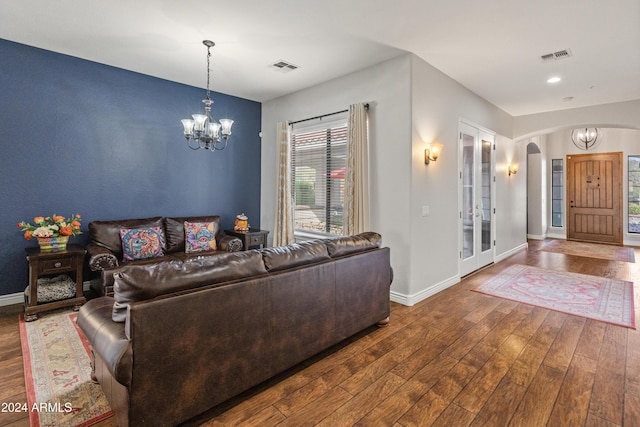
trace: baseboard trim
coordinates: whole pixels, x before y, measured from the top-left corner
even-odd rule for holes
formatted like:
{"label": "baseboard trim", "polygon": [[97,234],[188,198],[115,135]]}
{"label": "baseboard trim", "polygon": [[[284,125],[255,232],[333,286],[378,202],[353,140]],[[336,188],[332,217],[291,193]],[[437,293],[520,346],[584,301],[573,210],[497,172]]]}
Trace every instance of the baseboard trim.
{"label": "baseboard trim", "polygon": [[548,238],[557,239],[562,239],[566,240],[566,232],[557,232],[549,231],[546,234],[547,239]]}
{"label": "baseboard trim", "polygon": [[495,263],[499,262],[507,258],[524,249],[528,249],[528,243],[524,243],[510,250],[496,256],[494,260],[494,264]]}
{"label": "baseboard trim", "polygon": [[391,301],[407,306],[412,306],[443,290],[460,282],[460,276],[455,276],[412,295],[407,295],[392,291],[391,290],[390,297]]}
{"label": "baseboard trim", "polygon": [[546,236],[547,235],[541,235],[527,234],[527,238],[529,239],[536,240],[545,240]]}
{"label": "baseboard trim", "polygon": [[6,306],[18,304],[23,304],[24,302],[24,293],[20,292],[12,294],[0,295],[0,306]]}

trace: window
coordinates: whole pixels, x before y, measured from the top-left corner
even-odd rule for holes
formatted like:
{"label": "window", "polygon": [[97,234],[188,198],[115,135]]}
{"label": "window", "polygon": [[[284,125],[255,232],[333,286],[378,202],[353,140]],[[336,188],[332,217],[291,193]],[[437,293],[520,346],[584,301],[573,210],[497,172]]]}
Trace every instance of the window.
{"label": "window", "polygon": [[343,230],[343,216],[344,192],[347,149],[347,117],[346,113],[336,116],[331,116],[331,120],[315,121],[311,125],[306,122],[294,125],[292,140],[292,173],[294,200],[294,226],[296,234],[307,233],[323,235],[341,235]]}
{"label": "window", "polygon": [[552,227],[563,227],[563,209],[564,203],[563,196],[564,192],[563,175],[563,159],[552,159]]}
{"label": "window", "polygon": [[628,233],[640,233],[640,156],[629,156],[628,161]]}

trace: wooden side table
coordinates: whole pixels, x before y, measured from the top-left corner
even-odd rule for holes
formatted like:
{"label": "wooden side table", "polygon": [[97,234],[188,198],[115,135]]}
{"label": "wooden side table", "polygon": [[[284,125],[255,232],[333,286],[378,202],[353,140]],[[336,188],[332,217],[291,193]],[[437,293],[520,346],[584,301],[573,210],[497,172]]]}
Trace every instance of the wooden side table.
{"label": "wooden side table", "polygon": [[230,230],[224,230],[225,234],[227,234],[238,238],[242,240],[243,244],[243,250],[247,250],[254,246],[258,246],[262,248],[267,246],[267,236],[269,232],[266,230],[261,230],[252,228],[245,232]]}
{"label": "wooden side table", "polygon": [[[87,301],[83,295],[83,266],[86,250],[79,245],[69,244],[66,250],[60,251],[41,251],[38,247],[26,249],[26,257],[29,267],[29,292],[25,296],[25,321],[31,321],[37,319],[38,313],[49,310],[70,306],[74,306],[74,310],[77,310]],[[38,283],[38,278],[43,276],[53,275],[75,271],[76,292],[74,297],[55,301],[38,303],[37,293]]]}

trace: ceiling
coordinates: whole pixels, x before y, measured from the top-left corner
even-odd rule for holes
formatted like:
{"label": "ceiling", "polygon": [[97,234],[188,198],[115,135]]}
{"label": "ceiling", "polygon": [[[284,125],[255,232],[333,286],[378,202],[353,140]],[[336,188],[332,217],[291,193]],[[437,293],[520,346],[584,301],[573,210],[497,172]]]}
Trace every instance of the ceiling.
{"label": "ceiling", "polygon": [[[212,52],[212,90],[262,102],[332,79],[406,53],[411,52],[513,116],[593,105],[640,99],[640,0],[333,0],[238,0],[234,1],[152,0],[55,0],[0,1],[0,38],[78,57],[198,87],[206,86],[206,49],[201,42],[207,38],[217,43]],[[540,56],[569,48],[573,57],[543,63]],[[273,70],[269,65],[282,59],[301,67],[288,73]],[[545,81],[552,75],[561,76],[562,82],[550,84]]]}

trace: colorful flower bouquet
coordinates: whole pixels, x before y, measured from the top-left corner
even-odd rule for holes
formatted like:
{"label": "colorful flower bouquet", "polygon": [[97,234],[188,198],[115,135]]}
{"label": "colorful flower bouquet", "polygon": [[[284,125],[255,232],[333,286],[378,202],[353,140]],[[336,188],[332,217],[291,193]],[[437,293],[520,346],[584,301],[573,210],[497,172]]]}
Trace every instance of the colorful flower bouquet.
{"label": "colorful flower bouquet", "polygon": [[72,217],[68,218],[54,214],[53,216],[47,217],[38,216],[33,219],[34,224],[27,223],[22,221],[16,225],[23,230],[25,239],[29,240],[33,237],[49,237],[68,236],[81,234],[80,228],[81,222],[81,216],[75,213]]}
{"label": "colorful flower bouquet", "polygon": [[21,220],[17,225],[24,233],[24,238],[30,240],[34,237],[38,238],[40,245],[44,242],[51,242],[51,238],[55,242],[56,238],[65,243],[61,248],[65,246],[69,236],[81,234],[80,228],[81,224],[81,215],[75,214],[68,218],[54,214],[54,215],[47,217],[38,216],[33,219],[34,225]]}

